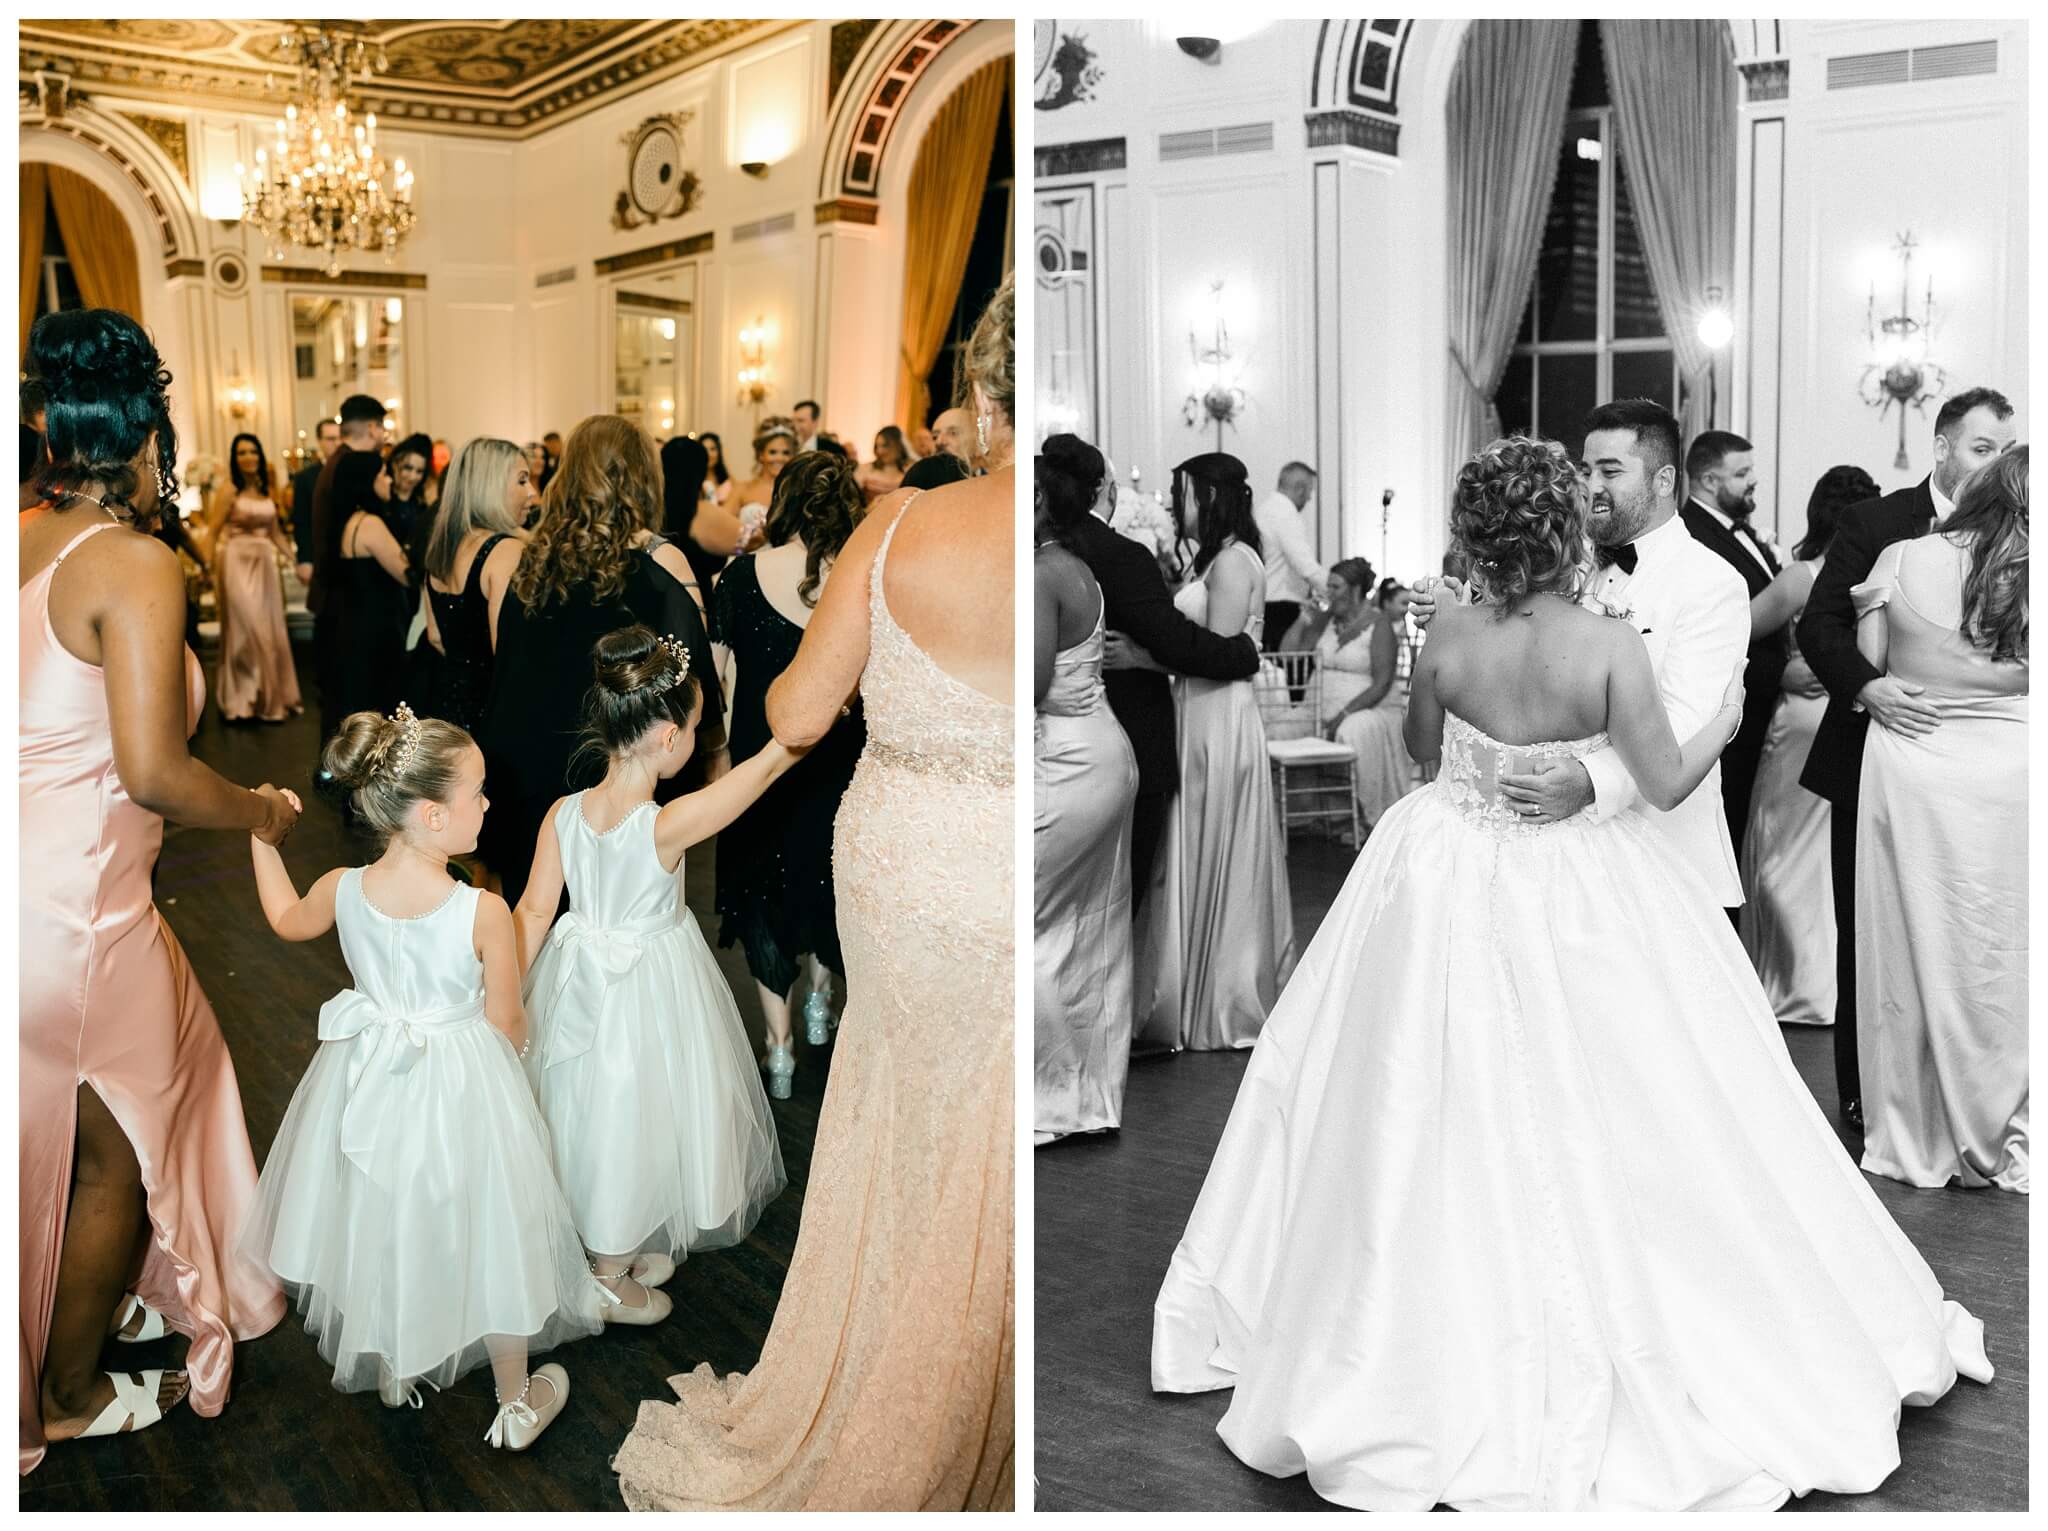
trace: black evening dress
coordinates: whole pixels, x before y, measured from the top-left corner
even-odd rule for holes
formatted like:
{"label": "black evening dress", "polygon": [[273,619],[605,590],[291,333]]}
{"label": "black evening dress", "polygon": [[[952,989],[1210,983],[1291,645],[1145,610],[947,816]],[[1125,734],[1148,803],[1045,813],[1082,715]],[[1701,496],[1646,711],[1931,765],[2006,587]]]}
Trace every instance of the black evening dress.
{"label": "black evening dress", "polygon": [[[428,584],[427,590],[442,647],[438,662],[428,671],[427,706],[414,705],[420,715],[443,718],[477,735],[486,711],[494,665],[488,618],[488,602],[480,584],[485,561],[508,534],[500,532],[488,538],[475,553],[461,592],[445,593]],[[430,648],[423,637],[420,647]]]}
{"label": "black evening dress", "polygon": [[551,804],[562,795],[595,785],[603,777],[607,763],[595,750],[579,753],[587,695],[593,683],[592,649],[606,633],[638,623],[679,638],[690,648],[690,669],[704,696],[697,751],[689,765],[656,796],[663,802],[701,782],[706,737],[716,737],[725,711],[703,618],[687,586],[657,564],[652,555],[664,538],[631,553],[623,592],[600,603],[585,586],[530,612],[512,591],[502,601],[488,699],[476,738],[486,757],[486,791],[490,802],[478,851],[502,881],[504,897],[515,905],[524,889],[541,825]]}
{"label": "black evening dress", "polygon": [[393,579],[371,555],[350,555],[358,540],[345,527],[342,554],[333,565],[332,585],[323,608],[323,621],[331,615],[335,625],[331,697],[323,695],[323,738],[331,736],[344,718],[357,711],[393,712],[401,698],[405,656],[404,641],[413,611],[406,583]]}
{"label": "black evening dress", "polygon": [[[767,790],[758,803],[720,833],[716,864],[716,909],[721,919],[719,944],[742,946],[752,976],[772,992],[786,993],[796,978],[798,957],[809,951],[834,972],[844,976],[833,889],[832,846],[834,821],[865,744],[864,720],[857,699],[850,716],[840,720],[806,756]],[[805,631],[778,612],[761,592],[751,553],[726,565],[712,602],[720,638],[733,650],[737,668],[729,729],[731,758],[735,765],[759,751],[771,737],[764,710],[767,690],[796,655]]]}

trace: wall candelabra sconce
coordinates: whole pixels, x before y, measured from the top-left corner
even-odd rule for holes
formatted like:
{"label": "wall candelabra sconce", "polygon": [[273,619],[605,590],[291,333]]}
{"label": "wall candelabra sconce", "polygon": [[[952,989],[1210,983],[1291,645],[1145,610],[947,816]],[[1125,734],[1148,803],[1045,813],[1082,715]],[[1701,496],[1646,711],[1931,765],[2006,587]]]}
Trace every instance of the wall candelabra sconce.
{"label": "wall candelabra sconce", "polygon": [[255,407],[256,394],[252,386],[247,385],[240,367],[239,354],[233,356],[229,372],[230,381],[223,394],[224,404],[227,414],[236,422],[246,421]]}
{"label": "wall candelabra sconce", "polygon": [[1900,263],[1900,286],[1896,312],[1879,317],[1873,281],[1867,303],[1866,334],[1875,358],[1864,367],[1858,391],[1866,404],[1878,410],[1881,418],[1896,405],[1899,418],[1899,438],[1894,467],[1903,471],[1910,467],[1907,446],[1906,415],[1909,408],[1923,413],[1926,402],[1943,394],[1947,383],[1945,371],[1926,356],[1933,318],[1932,279],[1928,281],[1919,318],[1911,314],[1911,261],[1916,242],[1909,231],[1900,235],[1894,246]]}
{"label": "wall candelabra sconce", "polygon": [[1220,280],[1211,283],[1211,297],[1214,308],[1213,337],[1208,345],[1191,329],[1190,345],[1197,367],[1209,369],[1212,376],[1201,393],[1191,393],[1183,402],[1183,418],[1187,426],[1204,429],[1213,424],[1217,438],[1217,451],[1222,451],[1224,427],[1233,426],[1248,404],[1247,394],[1229,380],[1228,369],[1234,357],[1222,300],[1224,283]]}
{"label": "wall candelabra sconce", "polygon": [[738,338],[741,367],[738,373],[739,402],[751,405],[758,411],[768,394],[765,352],[767,333],[765,323],[758,316],[753,325],[742,329]]}

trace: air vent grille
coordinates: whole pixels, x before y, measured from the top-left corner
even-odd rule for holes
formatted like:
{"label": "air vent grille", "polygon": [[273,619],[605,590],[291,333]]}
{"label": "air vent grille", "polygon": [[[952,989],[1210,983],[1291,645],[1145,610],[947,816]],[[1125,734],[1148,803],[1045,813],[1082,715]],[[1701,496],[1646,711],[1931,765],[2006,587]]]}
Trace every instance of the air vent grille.
{"label": "air vent grille", "polygon": [[537,276],[535,284],[538,289],[575,281],[576,269],[573,265],[542,273]]}
{"label": "air vent grille", "polygon": [[1265,122],[1160,134],[1159,143],[1160,160],[1165,163],[1231,154],[1267,152],[1274,148],[1274,128],[1272,122]]}
{"label": "air vent grille", "polygon": [[1828,60],[1827,89],[1836,90],[1993,74],[1998,71],[1997,41],[1991,40],[1838,57]]}
{"label": "air vent grille", "polygon": [[777,216],[734,227],[733,234],[735,243],[792,231],[795,226],[795,214],[785,213]]}

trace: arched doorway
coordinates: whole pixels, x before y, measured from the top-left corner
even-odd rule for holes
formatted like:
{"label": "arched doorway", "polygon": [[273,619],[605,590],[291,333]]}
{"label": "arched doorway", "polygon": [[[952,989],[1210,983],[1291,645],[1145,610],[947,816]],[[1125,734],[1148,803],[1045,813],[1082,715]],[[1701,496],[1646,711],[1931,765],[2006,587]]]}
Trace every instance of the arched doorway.
{"label": "arched doorway", "polygon": [[122,212],[90,179],[61,165],[25,161],[19,168],[22,346],[25,355],[29,327],[42,315],[68,308],[112,308],[143,322],[140,271],[134,234]]}

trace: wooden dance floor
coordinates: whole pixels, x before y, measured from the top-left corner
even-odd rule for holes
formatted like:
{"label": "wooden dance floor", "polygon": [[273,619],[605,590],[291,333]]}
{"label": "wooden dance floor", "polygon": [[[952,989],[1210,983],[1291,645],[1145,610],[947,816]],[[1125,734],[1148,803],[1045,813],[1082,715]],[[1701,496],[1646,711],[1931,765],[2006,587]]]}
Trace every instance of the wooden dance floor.
{"label": "wooden dance floor", "polygon": [[[424,1409],[386,1410],[374,1393],[339,1394],[294,1309],[265,1338],[237,1347],[234,1397],[217,1419],[201,1419],[182,1406],[145,1432],[56,1446],[19,1489],[22,1510],[528,1510],[623,1509],[609,1461],[632,1426],[641,1399],[674,1400],[665,1378],[708,1361],[719,1373],[752,1367],[769,1327],[793,1249],[830,1050],[805,1050],[800,1040],[794,1098],[772,1104],[790,1183],[742,1246],[689,1259],[667,1286],[676,1311],[651,1328],[616,1327],[536,1359],[561,1361],[571,1376],[567,1409],[526,1454],[496,1451],[483,1441],[495,1408],[489,1367],[470,1372],[446,1395],[423,1390]],[[335,936],[294,946],[270,934],[256,896],[246,835],[173,829],[168,833],[159,869],[157,900],[188,953],[219,1018],[237,1069],[251,1138],[260,1165],[315,1048],[318,1006],[349,982]],[[336,813],[308,792],[318,726],[311,714],[282,725],[224,725],[211,707],[194,748],[231,779],[251,785],[268,779],[299,791],[308,808],[283,852],[302,893],[322,871],[366,860],[366,848],[350,841]],[[687,860],[687,901],[709,941],[716,942],[711,851],[699,849]],[[109,1367],[176,1364],[186,1343],[175,1337],[147,1346],[107,1346]],[[736,948],[714,948],[750,1028],[761,1029],[754,987]],[[299,646],[300,674],[311,677],[310,653]]]}
{"label": "wooden dance floor", "polygon": [[[1034,1151],[1036,1507],[1041,1510],[1328,1510],[1303,1476],[1275,1480],[1242,1465],[1213,1433],[1231,1394],[1155,1395],[1148,1386],[1152,1304],[1226,1121],[1249,1053],[1207,1053],[1141,1061],[1131,1067],[1121,1133],[1059,1143]],[[1810,1495],[1785,1507],[1808,1510],[2024,1510],[2028,1502],[2027,1198],[1997,1191],[1919,1190],[1867,1176],[1888,1211],[1925,1256],[1949,1294],[1983,1320],[1996,1379],[1987,1387],[1963,1379],[1932,1409],[1906,1408],[1900,1435],[1902,1465],[1876,1493],[1858,1496]],[[1297,931],[1305,943],[1334,897],[1351,862],[1349,852],[1297,839],[1290,861]],[[1835,1114],[1831,1037],[1825,1029],[1786,1028],[1792,1057],[1832,1121]]]}

